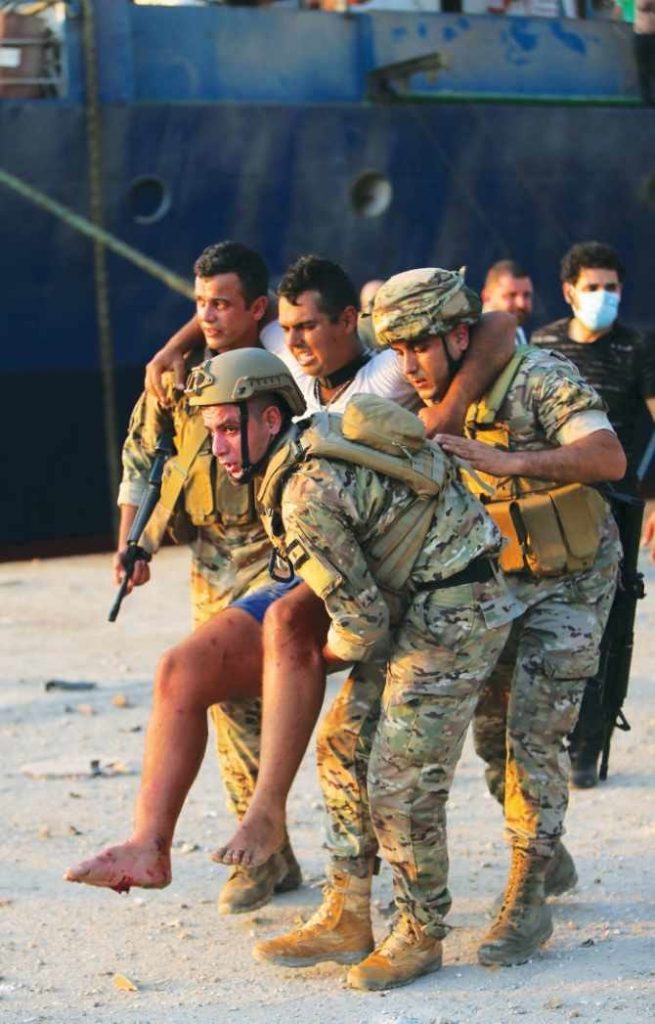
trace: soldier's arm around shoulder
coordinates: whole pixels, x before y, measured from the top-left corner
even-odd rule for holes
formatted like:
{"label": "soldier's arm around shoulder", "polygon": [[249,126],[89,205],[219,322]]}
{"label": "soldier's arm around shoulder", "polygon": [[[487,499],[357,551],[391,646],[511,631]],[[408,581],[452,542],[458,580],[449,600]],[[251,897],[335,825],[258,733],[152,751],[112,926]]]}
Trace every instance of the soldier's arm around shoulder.
{"label": "soldier's arm around shoulder", "polygon": [[420,414],[430,438],[438,433],[462,434],[468,407],[483,395],[510,361],[515,351],[515,337],[517,322],[512,315],[497,311],[483,314],[478,323],[471,329],[469,349],[458,371],[451,381],[447,392],[438,404],[421,410]]}
{"label": "soldier's arm around shoulder", "polygon": [[187,373],[185,355],[191,352],[201,351],[204,345],[204,337],[195,314],[191,319],[169,338],[162,348],[158,350],[146,366],[144,388],[165,406],[172,401],[170,390],[165,381],[164,374],[171,372],[174,388],[183,391]]}

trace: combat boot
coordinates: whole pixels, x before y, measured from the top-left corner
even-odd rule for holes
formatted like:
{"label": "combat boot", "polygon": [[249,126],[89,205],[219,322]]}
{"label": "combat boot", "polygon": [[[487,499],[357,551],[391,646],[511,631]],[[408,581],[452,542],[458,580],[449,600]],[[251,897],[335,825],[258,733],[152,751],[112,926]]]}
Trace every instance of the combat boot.
{"label": "combat boot", "polygon": [[270,962],[288,967],[306,967],[325,961],[333,961],[344,964],[356,963],[368,954],[374,945],[371,926],[370,909],[371,877],[360,878],[331,867],[328,873],[328,882],[324,889],[322,904],[307,922],[290,933],[256,944],[253,950],[254,959]]}
{"label": "combat boot", "polygon": [[573,750],[569,751],[571,763],[569,781],[571,787],[575,789],[585,789],[594,788],[599,782],[599,772],[598,765],[600,753],[593,750],[583,748],[575,754]]}
{"label": "combat boot", "polygon": [[544,893],[546,897],[562,895],[575,887],[578,881],[577,873],[574,861],[570,853],[561,841],[556,842],[552,855],[547,862],[544,880]]}
{"label": "combat boot", "polygon": [[349,970],[347,977],[348,985],[352,988],[367,991],[378,991],[404,985],[423,975],[439,970],[442,963],[442,940],[426,934],[414,920],[405,914],[399,914],[387,936],[365,960]]}
{"label": "combat boot", "polygon": [[[544,893],[545,897],[562,895],[575,887],[578,881],[577,871],[572,856],[561,841],[557,841],[552,855],[548,860],[544,880]],[[501,893],[493,902],[489,910],[489,916],[496,918],[501,911],[504,900],[504,893]]]}
{"label": "combat boot", "polygon": [[288,840],[282,850],[274,854],[260,866],[254,867],[234,866],[218,897],[217,906],[219,914],[234,914],[245,913],[255,910],[269,902],[274,894],[291,891],[299,888],[302,882],[301,870]]}
{"label": "combat boot", "polygon": [[570,761],[570,787],[577,789],[595,788],[599,780],[599,761],[607,735],[607,724],[601,702],[601,693],[596,679],[588,680],[585,687],[577,723],[569,738],[568,750]]}
{"label": "combat boot", "polygon": [[539,857],[517,849],[513,849],[510,874],[501,910],[498,917],[485,937],[478,951],[478,959],[481,964],[490,966],[495,965],[511,966],[526,962],[551,935],[553,928],[550,910],[545,902],[544,887],[547,858]]}

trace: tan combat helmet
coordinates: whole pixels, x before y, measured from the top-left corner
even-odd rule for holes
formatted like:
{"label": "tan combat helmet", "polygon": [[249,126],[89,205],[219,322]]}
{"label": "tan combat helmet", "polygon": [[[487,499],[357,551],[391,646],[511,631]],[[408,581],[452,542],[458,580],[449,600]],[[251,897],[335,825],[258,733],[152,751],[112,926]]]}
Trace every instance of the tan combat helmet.
{"label": "tan combat helmet", "polygon": [[479,296],[465,285],[463,274],[438,268],[421,268],[407,271],[393,276],[382,285],[375,296],[372,317],[378,346],[385,348],[397,342],[410,342],[424,336],[434,335],[443,336],[460,324],[473,324],[480,318],[482,306]]}
{"label": "tan combat helmet", "polygon": [[293,416],[301,415],[306,412],[306,405],[301,392],[283,361],[265,349],[246,348],[220,354],[198,365],[190,374],[185,390],[190,406],[195,407],[222,404],[240,404],[259,394],[274,394],[283,398]]}
{"label": "tan combat helmet", "polygon": [[259,395],[270,395],[283,399],[293,417],[306,413],[305,401],[289,370],[279,358],[264,349],[244,348],[218,355],[195,368],[189,376],[185,392],[192,407],[232,404],[238,405],[240,420],[241,472],[238,483],[249,483],[257,473],[261,471],[277,441],[279,435],[273,437],[267,451],[254,463],[250,461],[248,434],[249,413],[248,400]]}

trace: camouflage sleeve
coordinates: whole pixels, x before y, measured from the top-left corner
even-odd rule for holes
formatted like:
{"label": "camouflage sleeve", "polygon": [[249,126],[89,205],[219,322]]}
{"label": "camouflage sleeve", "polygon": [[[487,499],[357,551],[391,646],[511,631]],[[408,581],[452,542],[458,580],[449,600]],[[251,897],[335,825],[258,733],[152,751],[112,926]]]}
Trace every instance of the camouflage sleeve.
{"label": "camouflage sleeve", "polygon": [[161,405],[153,395],[144,392],[138,400],[131,414],[127,435],[122,450],[122,477],[118,495],[118,505],[133,505],[138,506],[146,488],[149,473],[152,465],[156,443],[162,432],[173,432],[173,420],[172,413]]}
{"label": "camouflage sleeve", "polygon": [[311,460],[292,476],[285,488],[282,505],[286,549],[296,571],[324,602],[331,621],[327,642],[333,652],[344,661],[364,661],[370,656],[376,644],[387,636],[389,621],[388,607],[368,567],[364,553],[356,534],[358,514],[356,501],[350,490],[357,484],[355,474],[342,476],[324,460]]}
{"label": "camouflage sleeve", "polygon": [[528,392],[535,418],[548,440],[555,444],[559,444],[565,427],[572,419],[580,414],[594,411],[602,413],[606,412],[606,406],[599,394],[595,390],[581,375],[575,366],[565,357],[549,353],[548,363],[532,367],[528,381]]}

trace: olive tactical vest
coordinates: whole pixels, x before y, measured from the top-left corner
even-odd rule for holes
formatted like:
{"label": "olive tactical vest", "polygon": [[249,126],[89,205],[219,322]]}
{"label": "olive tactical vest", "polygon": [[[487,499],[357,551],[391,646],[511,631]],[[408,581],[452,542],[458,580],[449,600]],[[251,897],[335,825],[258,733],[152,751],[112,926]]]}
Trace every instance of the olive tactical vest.
{"label": "olive tactical vest", "polygon": [[[528,573],[534,576],[552,576],[589,569],[596,556],[608,510],[607,504],[596,488],[576,483],[561,485],[542,479],[522,477],[511,477],[498,482],[496,496],[490,499],[483,491],[475,475],[463,471],[462,475],[468,487],[478,495],[503,535],[505,541],[500,558],[500,566],[506,573]],[[524,358],[531,348],[522,345],[486,395],[470,409],[466,424],[469,435],[483,443],[507,450],[512,450],[510,428],[497,417]]]}

